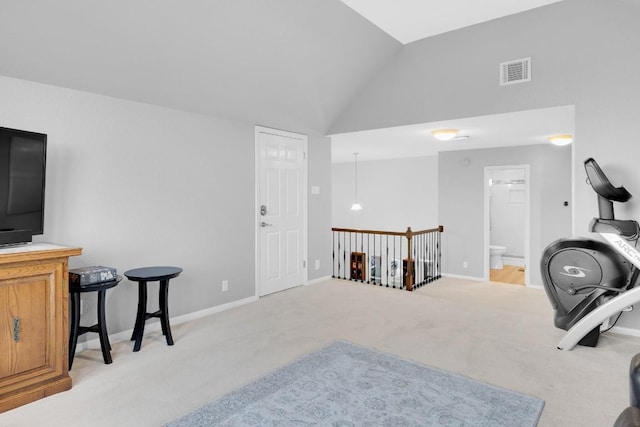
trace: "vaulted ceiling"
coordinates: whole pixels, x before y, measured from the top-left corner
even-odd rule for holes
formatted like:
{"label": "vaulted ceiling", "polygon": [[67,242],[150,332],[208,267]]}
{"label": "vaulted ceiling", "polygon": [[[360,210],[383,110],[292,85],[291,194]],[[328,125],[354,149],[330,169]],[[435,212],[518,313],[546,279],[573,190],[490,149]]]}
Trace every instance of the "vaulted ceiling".
{"label": "vaulted ceiling", "polygon": [[462,0],[341,0],[345,3],[403,44],[457,29],[554,3],[560,0]]}
{"label": "vaulted ceiling", "polygon": [[112,0],[108,1],[80,0],[3,0],[0,4],[0,75],[29,80],[198,113],[298,131],[323,134],[361,86],[401,48],[401,44],[338,0],[185,0]]}
{"label": "vaulted ceiling", "polygon": [[[413,18],[415,26],[429,29],[442,21],[454,26],[467,25],[472,21],[464,21],[475,15],[475,21],[495,18],[506,11],[484,6],[486,2],[466,0],[465,13],[448,12],[451,1],[346,1],[351,7],[338,0],[113,0],[101,2],[90,0],[3,0],[0,4],[0,75],[34,81],[198,113],[315,134],[325,134],[353,97],[403,48],[401,43],[374,24],[353,10],[376,5],[391,6],[394,18]],[[430,13],[417,20],[406,13],[407,3],[430,5]],[[504,0],[490,3],[514,3]],[[532,3],[550,3],[539,0]]]}

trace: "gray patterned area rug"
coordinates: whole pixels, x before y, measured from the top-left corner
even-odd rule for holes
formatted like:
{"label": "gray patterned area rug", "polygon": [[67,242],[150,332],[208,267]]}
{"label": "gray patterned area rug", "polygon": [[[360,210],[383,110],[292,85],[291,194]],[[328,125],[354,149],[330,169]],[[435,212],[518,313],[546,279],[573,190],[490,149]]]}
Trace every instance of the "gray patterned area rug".
{"label": "gray patterned area rug", "polygon": [[306,426],[310,425],[347,427],[352,426],[536,426],[544,405],[542,400],[512,391],[345,342],[337,341],[318,351],[302,358],[172,422],[166,426]]}

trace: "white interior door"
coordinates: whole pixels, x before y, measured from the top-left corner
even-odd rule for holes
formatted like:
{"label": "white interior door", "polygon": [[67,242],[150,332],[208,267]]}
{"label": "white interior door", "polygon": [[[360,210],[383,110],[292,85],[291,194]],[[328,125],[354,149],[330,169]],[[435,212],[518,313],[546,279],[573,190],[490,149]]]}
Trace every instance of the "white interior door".
{"label": "white interior door", "polygon": [[262,296],[303,284],[306,279],[306,161],[307,136],[260,127],[256,127],[257,173],[257,283],[257,295]]}

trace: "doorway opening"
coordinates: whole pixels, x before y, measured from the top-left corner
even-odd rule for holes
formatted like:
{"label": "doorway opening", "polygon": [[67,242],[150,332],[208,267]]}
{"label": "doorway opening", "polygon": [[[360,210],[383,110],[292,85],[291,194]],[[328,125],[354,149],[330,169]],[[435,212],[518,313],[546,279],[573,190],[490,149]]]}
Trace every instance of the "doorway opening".
{"label": "doorway opening", "polygon": [[530,169],[528,165],[485,166],[484,180],[485,210],[485,278],[488,280],[519,285],[526,285],[530,282],[529,259],[530,223]]}

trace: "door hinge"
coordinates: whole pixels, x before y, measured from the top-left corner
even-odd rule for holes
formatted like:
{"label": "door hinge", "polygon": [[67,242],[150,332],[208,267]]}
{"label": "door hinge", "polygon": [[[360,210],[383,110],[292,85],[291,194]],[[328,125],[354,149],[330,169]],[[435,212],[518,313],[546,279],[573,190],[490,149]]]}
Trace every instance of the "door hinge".
{"label": "door hinge", "polygon": [[303,160],[306,160],[306,152],[303,151]]}
{"label": "door hinge", "polygon": [[302,265],[303,263],[303,268],[306,268],[306,260],[303,260]]}

